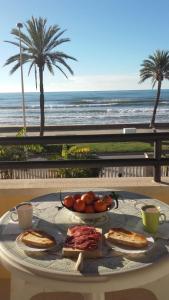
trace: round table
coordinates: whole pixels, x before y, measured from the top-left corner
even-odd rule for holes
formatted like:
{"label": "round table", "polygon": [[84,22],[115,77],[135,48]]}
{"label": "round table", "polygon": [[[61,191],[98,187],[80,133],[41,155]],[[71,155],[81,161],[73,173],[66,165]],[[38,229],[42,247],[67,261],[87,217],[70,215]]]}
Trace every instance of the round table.
{"label": "round table", "polygon": [[[0,234],[1,238],[0,245],[0,258],[2,263],[11,273],[11,300],[17,299],[30,300],[32,296],[41,292],[51,291],[74,292],[82,293],[85,299],[100,300],[104,299],[105,292],[115,291],[132,288],[141,287],[149,283],[151,288],[151,283],[160,278],[169,274],[169,238],[157,238],[152,249],[147,252],[138,254],[128,253],[123,253],[106,248],[103,252],[103,257],[95,259],[85,259],[82,273],[74,270],[76,260],[62,257],[62,251],[61,246],[51,251],[35,252],[24,251],[16,241],[19,232],[17,226],[14,232],[10,232],[11,224],[9,211],[1,219]],[[144,232],[141,220],[140,210],[143,205],[148,204],[154,204],[160,207],[162,212],[164,212],[169,220],[169,205],[142,195],[120,191],[116,191],[119,195],[119,208],[110,210],[105,218],[104,216],[94,221],[89,220],[90,225],[102,228],[104,234],[110,227],[124,227],[130,230],[135,230],[139,232]],[[80,220],[69,211],[61,206],[59,193],[53,193],[36,198],[32,200],[34,211],[35,226],[39,229],[44,230],[54,235],[61,233],[64,241],[68,227],[73,224],[79,224]],[[157,291],[158,297],[164,300],[164,296],[160,297],[160,292]],[[102,190],[102,194],[110,192],[107,190]],[[73,191],[66,191],[65,194],[71,193]]]}

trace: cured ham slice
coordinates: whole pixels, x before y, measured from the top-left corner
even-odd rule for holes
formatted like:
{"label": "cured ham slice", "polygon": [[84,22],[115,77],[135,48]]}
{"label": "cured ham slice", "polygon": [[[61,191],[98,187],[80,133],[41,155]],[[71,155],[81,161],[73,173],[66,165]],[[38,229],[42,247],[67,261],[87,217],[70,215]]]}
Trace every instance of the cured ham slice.
{"label": "cured ham slice", "polygon": [[97,231],[94,227],[84,226],[74,226],[69,229],[69,234],[66,239],[64,247],[69,248],[83,250],[94,250],[98,248],[98,243],[101,239],[101,233]]}
{"label": "cured ham slice", "polygon": [[77,236],[86,235],[93,234],[97,232],[95,228],[96,227],[84,226],[74,226],[70,228],[69,227],[69,231],[70,235]]}

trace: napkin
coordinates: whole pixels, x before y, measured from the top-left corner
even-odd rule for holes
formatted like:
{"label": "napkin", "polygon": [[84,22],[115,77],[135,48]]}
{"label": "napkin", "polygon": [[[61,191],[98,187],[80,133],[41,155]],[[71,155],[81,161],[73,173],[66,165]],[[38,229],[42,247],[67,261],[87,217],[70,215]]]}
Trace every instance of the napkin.
{"label": "napkin", "polygon": [[[17,221],[15,222],[11,220],[5,225],[3,223],[4,227],[4,230],[3,228],[2,234],[6,235],[10,235],[21,234],[19,233],[23,232],[23,228],[22,230],[19,226],[19,223]],[[32,226],[34,229],[37,225],[39,221],[39,219],[37,218],[33,218]]]}

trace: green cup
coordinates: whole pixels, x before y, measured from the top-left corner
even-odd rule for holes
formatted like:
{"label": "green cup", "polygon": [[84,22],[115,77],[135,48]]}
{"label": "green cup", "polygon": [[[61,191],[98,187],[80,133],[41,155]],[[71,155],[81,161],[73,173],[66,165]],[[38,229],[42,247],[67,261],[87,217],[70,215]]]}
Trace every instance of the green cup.
{"label": "green cup", "polygon": [[142,220],[144,227],[144,229],[150,233],[154,234],[157,232],[159,224],[161,224],[165,222],[166,220],[166,216],[165,214],[160,212],[159,207],[152,205],[146,205],[141,208]]}

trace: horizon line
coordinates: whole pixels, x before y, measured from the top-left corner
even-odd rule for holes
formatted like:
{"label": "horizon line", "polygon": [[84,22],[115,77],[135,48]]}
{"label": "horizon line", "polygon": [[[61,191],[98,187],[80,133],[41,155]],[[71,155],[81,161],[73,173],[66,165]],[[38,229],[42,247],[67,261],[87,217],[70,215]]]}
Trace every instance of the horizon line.
{"label": "horizon line", "polygon": [[[46,93],[68,93],[73,92],[71,93],[78,92],[108,92],[125,91],[150,91],[150,90],[154,91],[158,89],[154,89],[150,88],[152,89],[117,89],[111,90],[113,89],[101,90],[71,90],[67,91],[67,90],[62,91],[64,90],[58,91],[44,91],[44,95]],[[0,94],[12,94],[16,93],[17,94],[22,92],[20,91],[7,91],[1,92],[0,90]],[[25,94],[30,93],[37,93],[37,94],[41,92],[37,91],[26,91],[24,92]],[[164,90],[169,90],[169,88],[162,88],[161,91]]]}

